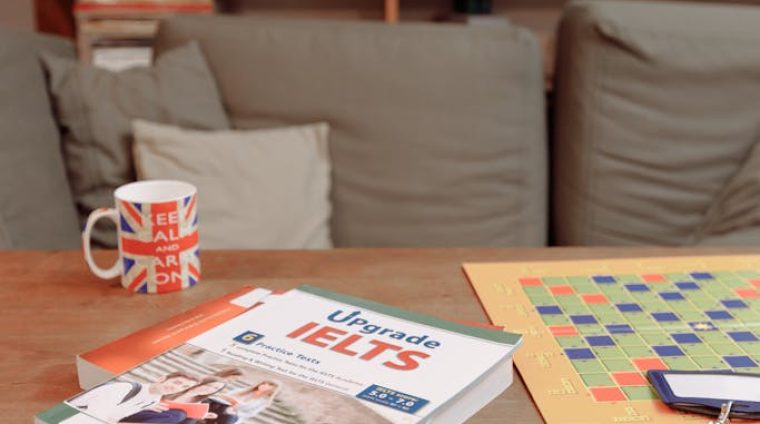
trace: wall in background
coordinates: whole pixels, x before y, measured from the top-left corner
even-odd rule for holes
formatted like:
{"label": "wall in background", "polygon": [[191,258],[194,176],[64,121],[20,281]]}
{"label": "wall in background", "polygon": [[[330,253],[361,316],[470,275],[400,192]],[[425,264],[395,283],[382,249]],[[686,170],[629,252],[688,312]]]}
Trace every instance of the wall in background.
{"label": "wall in background", "polygon": [[0,0],[0,26],[20,29],[31,30],[35,30],[34,9],[34,5],[32,0]]}

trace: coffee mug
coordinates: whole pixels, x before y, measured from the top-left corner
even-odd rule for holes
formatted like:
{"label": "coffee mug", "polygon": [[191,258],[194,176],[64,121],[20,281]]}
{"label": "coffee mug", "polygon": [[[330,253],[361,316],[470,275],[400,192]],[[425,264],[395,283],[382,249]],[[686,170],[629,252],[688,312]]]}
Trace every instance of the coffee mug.
{"label": "coffee mug", "polygon": [[[187,182],[164,180],[150,180],[131,183],[121,186],[114,193],[116,208],[103,208],[95,210],[88,217],[83,234],[83,247],[85,259],[92,272],[100,278],[108,279],[120,276],[122,286],[132,292],[147,293],[163,293],[180,290],[191,287],[200,281],[198,222],[196,199],[197,188]],[[119,260],[109,269],[102,269],[95,264],[91,252],[91,233],[94,225],[100,218],[110,218],[116,223],[118,230],[118,246]]]}

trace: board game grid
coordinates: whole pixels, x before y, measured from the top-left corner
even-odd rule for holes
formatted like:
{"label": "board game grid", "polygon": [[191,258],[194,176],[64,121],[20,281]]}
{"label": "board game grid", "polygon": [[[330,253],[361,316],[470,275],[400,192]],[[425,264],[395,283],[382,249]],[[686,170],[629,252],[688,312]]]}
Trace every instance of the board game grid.
{"label": "board game grid", "polygon": [[686,273],[607,275],[548,277],[526,276],[518,279],[522,290],[589,391],[596,402],[651,400],[657,398],[644,374],[651,369],[698,370],[732,370],[738,372],[760,372],[760,273],[753,271],[730,271],[710,272],[698,270]]}

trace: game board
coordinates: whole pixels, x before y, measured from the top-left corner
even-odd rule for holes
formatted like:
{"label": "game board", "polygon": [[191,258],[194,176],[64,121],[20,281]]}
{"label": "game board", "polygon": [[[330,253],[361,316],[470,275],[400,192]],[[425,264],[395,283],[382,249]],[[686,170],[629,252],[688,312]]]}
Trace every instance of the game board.
{"label": "game board", "polygon": [[552,262],[468,263],[464,269],[492,322],[524,335],[524,345],[516,352],[514,361],[542,415],[548,423],[606,423],[637,422],[660,423],[706,422],[705,417],[673,412],[659,401],[645,377],[648,369],[702,370],[729,369],[744,372],[760,372],[760,256],[714,256],[708,257],[654,258]]}

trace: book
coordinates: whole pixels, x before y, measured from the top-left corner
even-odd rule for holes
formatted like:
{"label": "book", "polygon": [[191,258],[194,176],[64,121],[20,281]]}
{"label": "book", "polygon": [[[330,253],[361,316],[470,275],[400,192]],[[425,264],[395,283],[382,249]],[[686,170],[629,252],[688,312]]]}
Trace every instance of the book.
{"label": "book", "polygon": [[269,290],[253,287],[245,287],[200,305],[164,321],[138,331],[108,344],[79,355],[76,359],[79,384],[82,389],[89,389],[110,379],[158,355],[178,346],[191,339],[261,304],[264,299],[273,293]]}
{"label": "book", "polygon": [[522,341],[520,335],[497,330],[454,323],[309,286],[303,286],[276,296],[267,296],[255,306],[122,373],[118,376],[76,396],[37,416],[35,422],[49,424],[146,422],[159,416],[163,422],[180,422],[188,417],[185,409],[169,407],[171,402],[182,404],[202,403],[209,406],[205,422],[286,423],[330,422],[335,423],[462,423],[507,388],[512,383],[512,354]]}

